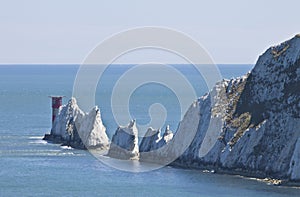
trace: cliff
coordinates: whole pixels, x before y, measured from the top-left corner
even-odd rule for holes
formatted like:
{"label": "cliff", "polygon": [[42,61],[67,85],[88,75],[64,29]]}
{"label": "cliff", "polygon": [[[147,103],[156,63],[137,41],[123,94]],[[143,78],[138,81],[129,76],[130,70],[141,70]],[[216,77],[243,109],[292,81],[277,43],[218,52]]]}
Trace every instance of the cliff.
{"label": "cliff", "polygon": [[160,129],[156,130],[150,127],[147,131],[145,135],[142,139],[141,143],[139,147],[139,151],[142,152],[147,152],[159,149],[160,148],[169,142],[173,137],[173,132],[170,130],[169,125],[166,128],[164,133],[162,137],[161,132],[161,130]]}
{"label": "cliff", "polygon": [[165,130],[164,134],[162,136],[160,130],[156,130],[152,128],[148,129],[145,135],[142,139],[141,143],[139,147],[140,155],[139,159],[140,161],[153,162],[157,160],[161,160],[160,161],[166,157],[167,157],[167,153],[165,149],[162,147],[166,147],[173,138],[173,133],[170,129],[168,124]]}
{"label": "cliff", "polygon": [[94,107],[89,113],[84,113],[78,106],[75,98],[71,98],[67,105],[60,107],[58,115],[55,120],[50,134],[46,134],[44,138],[46,140],[52,141],[56,143],[62,143],[70,146],[76,148],[84,149],[89,148],[95,148],[108,149],[109,145],[109,140],[106,133],[106,129],[103,124],[101,118],[100,111],[98,107]]}
{"label": "cliff", "polygon": [[[213,90],[208,94],[198,99],[197,104],[199,107],[198,116],[188,111],[182,122],[193,120],[194,127],[196,134],[192,142],[188,148],[172,165],[205,169],[212,169],[216,171],[246,175],[261,178],[267,177],[286,180],[300,181],[300,165],[299,161],[300,157],[300,36],[298,35],[293,38],[277,46],[269,48],[264,54],[260,56],[253,70],[246,75],[240,78],[219,82]],[[178,131],[188,132],[185,127],[179,127]]]}
{"label": "cliff", "polygon": [[126,126],[122,126],[118,127],[118,128],[113,136],[108,153],[108,156],[120,159],[138,159],[139,157],[138,135],[138,131],[137,129],[135,120],[133,120]]}

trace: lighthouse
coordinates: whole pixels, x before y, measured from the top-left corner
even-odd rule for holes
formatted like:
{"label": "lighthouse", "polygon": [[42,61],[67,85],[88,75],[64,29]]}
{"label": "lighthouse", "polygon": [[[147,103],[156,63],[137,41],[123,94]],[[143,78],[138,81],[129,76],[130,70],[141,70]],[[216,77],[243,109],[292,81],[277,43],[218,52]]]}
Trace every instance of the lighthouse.
{"label": "lighthouse", "polygon": [[62,98],[66,96],[49,96],[52,100],[52,128],[56,117],[58,114],[60,106],[62,106]]}

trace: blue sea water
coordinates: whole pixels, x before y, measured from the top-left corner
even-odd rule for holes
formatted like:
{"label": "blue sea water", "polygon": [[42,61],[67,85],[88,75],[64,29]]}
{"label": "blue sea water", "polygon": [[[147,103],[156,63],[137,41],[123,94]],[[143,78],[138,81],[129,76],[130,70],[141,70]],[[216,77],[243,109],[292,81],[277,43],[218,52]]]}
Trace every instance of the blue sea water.
{"label": "blue sea water", "polygon": [[[71,96],[74,81],[79,65],[0,65],[0,196],[92,196],[216,196],[299,196],[300,189],[272,186],[258,181],[237,176],[214,174],[193,170],[179,169],[171,167],[165,167],[158,170],[142,173],[134,173],[119,171],[103,164],[87,151],[73,149],[42,141],[43,134],[50,131],[51,125],[51,112],[49,95],[66,95],[65,104]],[[157,84],[152,86],[146,86],[136,89],[132,98],[130,108],[130,114],[140,122],[145,123],[149,121],[148,108],[153,102],[160,101],[165,105],[166,109],[172,111],[168,113],[167,124],[171,125],[172,131],[176,129],[180,117],[177,112],[178,108],[172,106],[177,102],[172,92]],[[108,134],[111,138],[117,126],[111,113],[110,98],[112,87],[116,81],[131,65],[112,65],[100,80],[96,95],[96,103],[100,108],[103,121],[107,129]],[[198,96],[204,95],[207,89],[202,78],[188,65],[176,65],[177,69],[181,71],[189,80],[193,84]],[[243,75],[249,71],[253,65],[218,65],[223,77],[230,78]]]}

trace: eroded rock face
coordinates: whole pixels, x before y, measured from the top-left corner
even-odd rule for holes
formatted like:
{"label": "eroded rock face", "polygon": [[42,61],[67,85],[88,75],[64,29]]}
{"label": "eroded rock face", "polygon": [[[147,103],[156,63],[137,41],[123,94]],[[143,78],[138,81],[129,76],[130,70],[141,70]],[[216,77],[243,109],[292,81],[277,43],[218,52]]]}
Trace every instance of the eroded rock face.
{"label": "eroded rock face", "polygon": [[59,136],[62,137],[63,140],[67,140],[68,136],[69,138],[68,129],[70,133],[71,131],[71,126],[75,124],[76,119],[78,119],[77,122],[80,122],[83,118],[85,114],[84,113],[78,106],[75,98],[71,98],[68,102],[68,104],[64,106],[62,106],[59,110],[58,116],[55,118],[53,126],[51,130],[51,134],[55,136]]}
{"label": "eroded rock face", "polygon": [[289,170],[289,174],[292,176],[290,178],[293,180],[300,181],[300,138],[298,138],[295,146],[292,158],[290,162]]}
{"label": "eroded rock face", "polygon": [[109,140],[106,133],[106,129],[103,124],[101,118],[100,111],[98,107],[94,107],[89,113],[84,113],[78,106],[75,98],[71,98],[67,105],[62,106],[59,110],[58,115],[55,120],[50,135],[45,135],[45,139],[71,146],[75,148],[79,148],[83,149],[88,148],[97,148],[108,149],[109,145]]}
{"label": "eroded rock face", "polygon": [[168,150],[164,147],[172,140],[173,136],[173,132],[169,129],[169,125],[168,125],[165,130],[165,131],[162,137],[161,135],[161,131],[150,128],[149,128],[146,133],[144,138],[143,136],[141,143],[139,147],[140,155],[140,160],[143,161],[158,163],[168,156],[167,151]]}
{"label": "eroded rock face", "polygon": [[139,147],[139,151],[142,152],[147,152],[159,149],[160,148],[169,142],[173,137],[173,133],[170,129],[168,124],[167,126],[163,135],[164,136],[161,136],[161,132],[158,128],[158,130],[156,130],[150,127],[147,131],[145,135],[145,137],[143,137],[141,143]]}
{"label": "eroded rock face", "polygon": [[158,128],[158,130],[156,130],[150,127],[145,134],[145,135],[142,139],[141,143],[139,147],[139,151],[142,152],[148,152],[153,150],[157,150],[159,148],[158,143],[162,138],[161,136],[161,132]]}
{"label": "eroded rock face", "polygon": [[109,151],[108,152],[108,156],[113,157],[119,159],[127,160],[128,159],[138,159],[139,157],[138,135],[138,131],[137,129],[135,120],[133,120],[126,126],[121,126],[118,128],[113,136]]}
{"label": "eroded rock face", "polygon": [[77,124],[79,127],[78,132],[84,145],[88,148],[103,148],[107,149],[109,146],[109,139],[107,135],[106,134],[106,129],[102,122],[99,108],[96,105],[89,113],[84,116],[82,120],[77,122]]}
{"label": "eroded rock face", "polygon": [[[229,80],[225,80],[217,84],[215,89],[208,94],[198,100],[199,110],[199,115],[188,116],[184,118],[183,123],[188,119],[195,120],[193,124],[197,124],[197,132],[193,141],[189,147],[185,152],[174,164],[184,166],[199,168],[213,169],[222,171],[235,173],[235,172],[257,177],[267,177],[291,180],[300,180],[299,150],[300,124],[300,38],[297,36],[292,39],[269,49],[259,58],[253,70],[242,78]],[[216,143],[206,143],[215,141],[217,136]],[[183,128],[188,133],[187,128]]]}

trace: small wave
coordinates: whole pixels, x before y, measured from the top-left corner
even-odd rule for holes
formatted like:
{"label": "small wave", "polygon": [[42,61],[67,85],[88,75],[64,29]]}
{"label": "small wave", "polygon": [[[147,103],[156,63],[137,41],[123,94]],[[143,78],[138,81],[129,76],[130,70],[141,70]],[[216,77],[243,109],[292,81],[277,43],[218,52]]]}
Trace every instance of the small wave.
{"label": "small wave", "polygon": [[110,157],[106,155],[94,155],[96,158],[101,159],[110,159]]}
{"label": "small wave", "polygon": [[31,139],[42,140],[43,138],[43,136],[32,136],[28,138]]}
{"label": "small wave", "polygon": [[62,152],[64,153],[60,153],[57,155],[76,155],[72,152]]}
{"label": "small wave", "polygon": [[32,141],[28,143],[30,144],[47,144],[47,141],[43,140],[35,140],[37,141]]}
{"label": "small wave", "polygon": [[39,150],[31,149],[27,149],[25,150],[8,150],[0,151],[0,154],[1,156],[5,155],[10,156],[57,156],[55,155],[59,154],[59,150]]}
{"label": "small wave", "polygon": [[215,173],[215,170],[204,170],[201,172],[206,173]]}
{"label": "small wave", "polygon": [[62,149],[72,150],[73,148],[69,146],[61,146]]}

